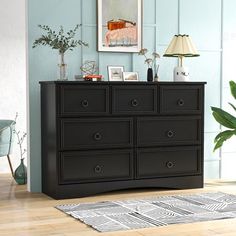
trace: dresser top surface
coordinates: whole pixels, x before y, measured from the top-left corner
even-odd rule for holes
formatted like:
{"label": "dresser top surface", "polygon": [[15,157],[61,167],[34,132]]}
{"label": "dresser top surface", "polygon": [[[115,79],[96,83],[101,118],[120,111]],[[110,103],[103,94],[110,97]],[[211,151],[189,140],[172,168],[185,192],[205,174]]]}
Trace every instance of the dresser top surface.
{"label": "dresser top surface", "polygon": [[207,83],[205,82],[194,81],[184,82],[176,82],[170,81],[152,82],[143,81],[133,82],[114,81],[80,81],[72,80],[62,81],[57,80],[53,81],[41,81],[38,83],[43,84],[78,84],[83,85],[87,84],[92,85],[130,85],[168,85],[202,85]]}

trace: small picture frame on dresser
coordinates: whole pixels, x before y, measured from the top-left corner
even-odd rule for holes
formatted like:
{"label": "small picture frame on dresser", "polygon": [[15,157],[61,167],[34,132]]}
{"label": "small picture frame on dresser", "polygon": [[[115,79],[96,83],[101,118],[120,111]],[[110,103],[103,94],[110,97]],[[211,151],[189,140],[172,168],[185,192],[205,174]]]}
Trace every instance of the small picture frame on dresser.
{"label": "small picture frame on dresser", "polygon": [[109,66],[107,67],[108,71],[108,80],[111,81],[123,81],[123,76],[124,66]]}
{"label": "small picture frame on dresser", "polygon": [[131,81],[136,82],[134,81],[139,81],[139,77],[137,72],[123,72],[123,80],[126,81]]}

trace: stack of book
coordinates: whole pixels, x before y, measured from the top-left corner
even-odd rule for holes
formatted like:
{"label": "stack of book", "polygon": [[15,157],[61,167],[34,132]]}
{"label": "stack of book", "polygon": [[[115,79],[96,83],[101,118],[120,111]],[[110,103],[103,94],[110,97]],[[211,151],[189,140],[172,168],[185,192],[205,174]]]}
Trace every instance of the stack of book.
{"label": "stack of book", "polygon": [[90,74],[92,75],[85,75],[84,78],[85,81],[101,81],[102,79],[102,75],[94,75]]}

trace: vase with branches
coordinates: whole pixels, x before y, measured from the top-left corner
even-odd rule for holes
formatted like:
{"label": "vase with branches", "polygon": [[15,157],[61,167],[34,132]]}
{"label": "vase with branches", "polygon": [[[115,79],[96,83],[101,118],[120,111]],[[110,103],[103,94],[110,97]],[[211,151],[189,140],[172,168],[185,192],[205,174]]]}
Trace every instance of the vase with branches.
{"label": "vase with branches", "polygon": [[45,25],[38,25],[39,28],[43,30],[46,34],[42,34],[39,38],[35,40],[32,47],[35,48],[40,45],[47,46],[51,47],[53,49],[58,50],[59,54],[60,62],[58,66],[59,66],[59,80],[67,80],[67,65],[65,62],[65,54],[68,50],[72,52],[74,48],[81,46],[88,46],[88,43],[85,42],[79,39],[75,39],[75,37],[76,33],[79,28],[80,25],[77,24],[74,29],[70,30],[67,32],[65,32],[63,26],[60,26],[60,28],[58,32],[52,30],[49,26]]}
{"label": "vase with branches", "polygon": [[[159,81],[158,80],[159,63],[157,61],[160,56],[157,52],[153,52],[151,56],[152,57],[147,57],[148,49],[144,48],[139,51],[138,55],[142,55],[146,58],[145,59],[144,63],[148,65],[147,74],[147,81],[153,81],[153,75],[155,81]],[[154,76],[153,73],[153,69],[154,71]]]}
{"label": "vase with branches", "polygon": [[[24,166],[24,161],[26,153],[26,148],[24,148],[24,145],[23,145],[27,135],[25,132],[22,132],[15,129],[13,132],[15,133],[16,137],[17,140],[16,140],[20,150],[20,164],[16,169],[14,173],[14,177],[15,181],[19,184],[26,184],[27,182],[27,169],[25,165]],[[17,120],[18,114],[17,112],[16,114],[15,121]]]}

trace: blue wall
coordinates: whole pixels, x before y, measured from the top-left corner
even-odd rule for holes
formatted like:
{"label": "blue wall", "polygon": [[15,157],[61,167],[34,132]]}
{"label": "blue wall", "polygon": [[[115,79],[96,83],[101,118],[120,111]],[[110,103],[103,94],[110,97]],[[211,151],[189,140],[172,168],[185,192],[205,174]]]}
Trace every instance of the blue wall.
{"label": "blue wall", "polygon": [[[212,154],[213,144],[213,139],[219,130],[219,126],[212,118],[210,110],[210,106],[220,106],[221,102],[222,70],[222,41],[223,3],[235,5],[234,1],[211,0],[143,0],[144,9],[143,12],[143,47],[147,48],[151,51],[155,50],[161,54],[163,54],[174,34],[181,33],[190,34],[201,56],[197,58],[190,58],[185,60],[185,64],[190,68],[192,81],[206,81],[205,126],[205,174],[206,178],[217,178],[219,175],[219,152]],[[28,7],[29,73],[30,143],[30,178],[31,191],[40,191],[41,187],[40,134],[40,98],[39,81],[44,80],[56,80],[58,56],[56,52],[47,47],[32,49],[32,44],[35,39],[39,37],[41,32],[36,25],[41,24],[45,24],[57,29],[61,24],[67,29],[71,29],[77,24],[83,23],[79,33],[80,38],[89,43],[89,48],[77,49],[67,54],[67,62],[69,66],[69,76],[72,81],[74,74],[80,74],[80,64],[85,60],[96,60],[100,69],[100,73],[107,77],[107,65],[124,65],[126,71],[138,71],[141,79],[145,80],[146,66],[143,62],[143,58],[134,53],[105,53],[96,51],[96,0],[28,0]],[[161,58],[160,63],[160,72],[159,76],[161,81],[173,81],[172,71],[178,60],[172,58]]]}

